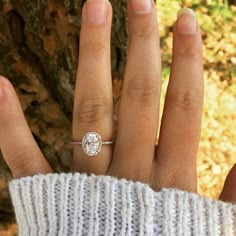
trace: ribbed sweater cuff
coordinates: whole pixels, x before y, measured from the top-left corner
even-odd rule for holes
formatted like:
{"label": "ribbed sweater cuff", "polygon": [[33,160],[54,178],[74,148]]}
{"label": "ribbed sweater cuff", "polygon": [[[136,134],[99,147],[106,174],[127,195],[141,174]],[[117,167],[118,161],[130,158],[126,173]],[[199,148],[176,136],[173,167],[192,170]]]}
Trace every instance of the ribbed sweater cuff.
{"label": "ribbed sweater cuff", "polygon": [[82,235],[170,235],[176,236],[191,235],[197,235],[202,236],[209,235],[216,236],[221,235],[232,236],[236,235],[236,205],[219,201],[215,201],[205,197],[175,189],[163,189],[158,192],[153,191],[148,185],[138,182],[134,182],[123,179],[119,180],[110,176],[100,176],[75,173],[63,173],[59,174],[36,175],[13,180],[9,183],[9,187],[13,204],[15,209],[16,219],[19,226],[19,235],[61,236]]}

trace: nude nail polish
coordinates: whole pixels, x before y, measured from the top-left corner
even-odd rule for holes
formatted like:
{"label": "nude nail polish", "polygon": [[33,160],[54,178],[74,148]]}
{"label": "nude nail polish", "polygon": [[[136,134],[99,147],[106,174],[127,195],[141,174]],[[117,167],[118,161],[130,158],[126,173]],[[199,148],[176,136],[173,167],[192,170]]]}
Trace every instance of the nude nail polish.
{"label": "nude nail polish", "polygon": [[107,0],[87,0],[86,4],[86,8],[87,20],[92,24],[97,25],[101,25],[105,23],[106,23],[107,18],[108,8]]}
{"label": "nude nail polish", "polygon": [[183,8],[178,12],[177,27],[178,32],[183,35],[192,35],[196,33],[197,31],[197,23],[196,16],[193,10],[189,8]]}
{"label": "nude nail polish", "polygon": [[152,9],[152,0],[130,0],[131,6],[133,10],[136,14],[142,15],[151,13]]}

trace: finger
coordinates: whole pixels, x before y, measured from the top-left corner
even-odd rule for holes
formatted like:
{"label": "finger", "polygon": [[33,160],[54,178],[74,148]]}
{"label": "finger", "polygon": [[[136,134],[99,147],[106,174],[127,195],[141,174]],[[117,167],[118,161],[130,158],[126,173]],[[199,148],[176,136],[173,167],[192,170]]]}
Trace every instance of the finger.
{"label": "finger", "polygon": [[159,37],[156,12],[155,4],[153,0],[129,0],[128,5],[129,46],[127,63],[119,113],[117,137],[114,153],[114,159],[110,167],[115,169],[130,173],[134,170],[136,171],[145,166],[149,167],[153,159],[157,134],[158,122],[159,104],[161,81],[161,64],[159,42]]}
{"label": "finger", "polygon": [[171,74],[166,97],[162,122],[161,127],[159,144],[156,158],[158,163],[163,169],[167,170],[171,173],[169,181],[173,182],[179,187],[183,189],[195,191],[197,187],[196,174],[196,159],[200,136],[203,99],[203,71],[202,44],[201,35],[194,12],[190,9],[185,9],[180,12],[174,28],[173,64],[172,62]]}
{"label": "finger", "polygon": [[236,203],[236,164],[235,164],[230,171],[227,177],[224,185],[223,190],[220,196],[220,200],[227,202]]}
{"label": "finger", "polygon": [[[74,99],[73,126],[73,140],[81,141],[86,132],[93,131],[99,133],[104,141],[109,141],[113,139],[113,105],[112,86],[110,60],[110,41],[112,14],[112,9],[108,0],[88,0],[84,5],[82,16],[82,24],[80,36],[80,51],[79,62]],[[112,151],[112,145],[103,145],[101,152],[94,157],[87,156],[83,151],[81,145],[74,145],[73,166],[73,170],[82,172],[98,174],[104,174],[110,163]]]}
{"label": "finger", "polygon": [[22,111],[20,103],[13,87],[9,81],[5,77],[0,76],[0,146],[3,156],[5,160],[12,172],[14,177],[17,178],[27,176],[31,176],[40,173],[45,174],[53,172],[51,168],[45,159],[34,139],[25,119],[24,115]]}

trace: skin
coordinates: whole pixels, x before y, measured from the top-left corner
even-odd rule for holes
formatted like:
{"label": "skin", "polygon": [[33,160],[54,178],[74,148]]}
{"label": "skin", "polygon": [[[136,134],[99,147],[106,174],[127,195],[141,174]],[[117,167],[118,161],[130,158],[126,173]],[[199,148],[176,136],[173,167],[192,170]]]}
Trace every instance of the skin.
{"label": "skin", "polygon": [[[169,187],[197,193],[196,160],[200,137],[204,89],[203,76],[202,42],[200,29],[196,21],[196,32],[191,34],[181,34],[186,26],[183,22],[194,20],[190,14],[182,14],[176,21],[174,27],[173,54],[170,79],[166,97],[163,116],[160,122],[160,133],[157,146],[155,147],[159,124],[159,113],[161,86],[161,62],[159,36],[155,5],[153,1],[151,13],[137,14],[128,0],[129,41],[128,56],[118,120],[118,129],[115,145],[104,145],[101,152],[94,158],[86,157],[80,145],[74,145],[72,172],[102,175],[109,175],[121,178],[148,183],[156,192],[165,187]],[[73,140],[81,140],[86,132],[93,130],[99,133],[105,141],[112,140],[114,132],[112,86],[110,56],[110,39],[112,16],[112,7],[107,1],[106,23],[96,25],[87,19],[88,5],[97,0],[88,0],[83,6],[79,62],[75,88],[72,137]],[[4,96],[0,96],[0,147],[5,160],[15,178],[35,175],[39,173],[45,174],[53,172],[34,139],[24,116],[20,103],[13,87],[9,80],[0,76],[0,87]],[[219,200],[236,203],[236,164],[229,173]]]}

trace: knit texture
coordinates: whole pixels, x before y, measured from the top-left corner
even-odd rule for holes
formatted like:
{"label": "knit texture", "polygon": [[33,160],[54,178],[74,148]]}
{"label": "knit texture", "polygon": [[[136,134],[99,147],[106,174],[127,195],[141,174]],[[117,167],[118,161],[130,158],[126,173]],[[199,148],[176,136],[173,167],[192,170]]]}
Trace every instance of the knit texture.
{"label": "knit texture", "polygon": [[216,236],[220,235],[231,236],[236,236],[236,205],[220,201],[216,201],[191,193],[175,189],[163,189],[158,192],[153,191],[147,184],[120,179],[109,176],[100,176],[75,173],[63,173],[59,174],[36,175],[31,177],[25,177],[13,180],[9,183],[9,187],[19,229],[19,236],[42,236],[47,235],[47,236],[100,235],[116,235],[123,236],[136,235],[193,236],[197,235],[202,236]]}

